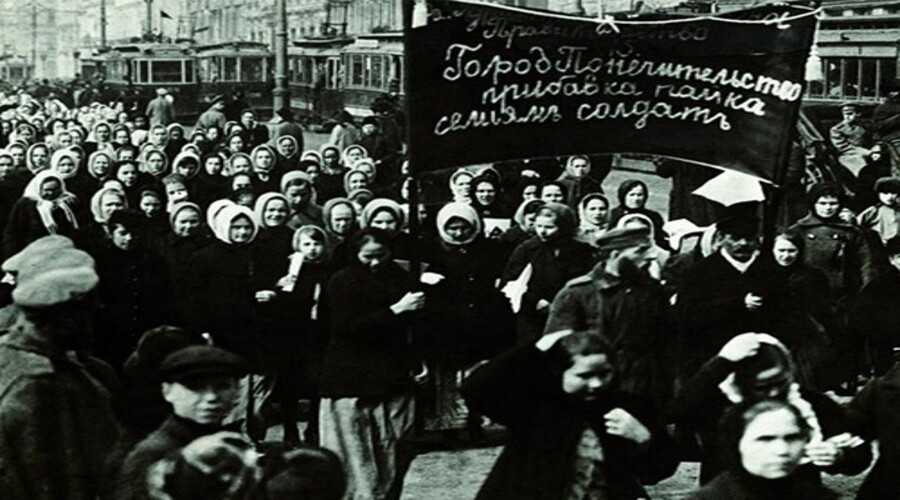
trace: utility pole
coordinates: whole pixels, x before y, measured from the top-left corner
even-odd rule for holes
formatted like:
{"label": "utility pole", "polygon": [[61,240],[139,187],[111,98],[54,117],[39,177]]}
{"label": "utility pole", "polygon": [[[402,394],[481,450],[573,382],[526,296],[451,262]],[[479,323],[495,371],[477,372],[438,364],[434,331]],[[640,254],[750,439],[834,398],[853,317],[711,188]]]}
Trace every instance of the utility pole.
{"label": "utility pole", "polygon": [[287,29],[286,0],[277,0],[276,7],[276,20],[274,45],[275,59],[275,86],[273,90],[273,113],[277,113],[279,110],[290,109],[290,91],[287,84]]}
{"label": "utility pole", "polygon": [[107,17],[106,0],[100,0],[100,45],[101,49],[105,49],[107,46]]}
{"label": "utility pole", "polygon": [[146,8],[146,24],[145,35],[148,39],[152,34],[153,28],[152,24],[153,4],[153,0],[145,0]]}
{"label": "utility pole", "polygon": [[32,78],[36,77],[37,61],[37,3],[33,0],[31,5],[32,9],[31,16],[31,24],[32,46],[31,54],[32,72]]}

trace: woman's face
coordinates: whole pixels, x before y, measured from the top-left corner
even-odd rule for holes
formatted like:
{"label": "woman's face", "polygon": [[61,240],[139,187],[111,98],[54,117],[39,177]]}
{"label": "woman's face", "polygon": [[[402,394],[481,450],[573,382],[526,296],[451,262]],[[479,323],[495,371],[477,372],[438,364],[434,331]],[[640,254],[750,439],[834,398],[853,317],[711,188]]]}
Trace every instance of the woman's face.
{"label": "woman's face", "polygon": [[559,227],[556,220],[556,217],[549,215],[539,215],[535,217],[533,229],[535,234],[543,241],[551,240],[559,231]]}
{"label": "woman's face", "polygon": [[140,208],[146,217],[150,218],[154,217],[161,212],[162,208],[162,203],[160,199],[156,196],[145,196],[141,198],[140,204]]}
{"label": "woman's face", "polygon": [[90,166],[91,172],[97,177],[102,177],[108,174],[110,166],[110,162],[109,158],[105,155],[101,155],[94,156],[94,159]]}
{"label": "woman's face", "polygon": [[30,127],[22,127],[18,129],[17,138],[22,140],[29,144],[33,142],[34,138],[34,133]]}
{"label": "woman's face", "polygon": [[307,234],[301,234],[298,241],[299,246],[298,251],[303,255],[304,260],[313,261],[319,261],[325,254],[325,245],[320,241],[315,240]]}
{"label": "woman's face", "polygon": [[382,264],[386,262],[390,259],[390,250],[384,245],[374,241],[369,241],[362,245],[357,256],[358,260],[366,267],[373,270],[377,268]]}
{"label": "woman's face", "polygon": [[57,179],[49,178],[42,183],[40,189],[40,195],[41,199],[51,201],[57,199],[62,193],[62,185]]}
{"label": "woman's face", "polygon": [[454,181],[453,188],[454,186],[454,195],[457,197],[468,197],[472,180],[472,176],[464,174],[462,175],[458,175]]}
{"label": "woman's face", "polygon": [[255,166],[257,171],[265,173],[268,173],[272,171],[274,163],[274,159],[272,155],[267,149],[261,149],[256,152],[255,157]]}
{"label": "woman's face", "polygon": [[460,218],[451,218],[451,220],[446,223],[444,230],[448,237],[455,242],[465,242],[470,238],[475,229],[475,228],[472,224],[465,220]]}
{"label": "woman's face", "polygon": [[522,200],[525,201],[535,200],[538,199],[538,185],[527,185],[522,191]]}
{"label": "woman's face", "polygon": [[607,222],[608,210],[607,204],[603,200],[597,199],[591,199],[584,208],[584,215],[588,223],[598,226],[602,226]]}
{"label": "woman's face", "polygon": [[481,205],[488,206],[494,203],[496,199],[496,190],[491,182],[479,182],[476,187],[475,192],[476,201]]}
{"label": "woman's face", "polygon": [[205,170],[207,174],[212,176],[219,175],[224,167],[223,162],[221,158],[213,156],[206,159],[204,166]]}
{"label": "woman's face", "polygon": [[237,191],[241,189],[248,189],[252,187],[252,182],[249,176],[245,174],[240,174],[232,177],[232,190]]}
{"label": "woman's face", "polygon": [[323,161],[323,165],[327,168],[336,168],[339,164],[339,154],[337,150],[332,148],[328,148],[323,151],[322,155]]}
{"label": "woman's face", "polygon": [[65,156],[60,158],[56,166],[56,171],[64,177],[67,177],[75,172],[76,168],[74,160],[70,156]]}
{"label": "woman's face", "polygon": [[368,178],[366,174],[362,172],[358,171],[353,171],[348,177],[348,192],[351,192],[357,189],[368,188]]}
{"label": "woman's face", "polygon": [[841,208],[840,203],[837,196],[827,195],[826,196],[822,196],[817,199],[814,205],[814,210],[817,216],[823,219],[830,219],[836,216],[839,212]]}
{"label": "woman's face", "polygon": [[4,178],[14,171],[14,162],[11,156],[4,155],[0,157],[0,178]]}
{"label": "woman's face", "polygon": [[311,182],[315,184],[319,178],[320,172],[320,167],[317,165],[310,165],[306,168],[305,172],[309,177]]}
{"label": "woman's face", "polygon": [[100,205],[100,212],[103,220],[107,220],[112,213],[116,210],[122,209],[125,207],[124,200],[117,194],[108,192],[101,196]]}
{"label": "woman's face", "polygon": [[606,354],[591,354],[587,355],[575,355],[572,359],[572,365],[562,374],[562,386],[565,393],[587,400],[595,400],[604,390],[609,388],[614,378],[615,368]]}
{"label": "woman's face", "polygon": [[564,203],[565,200],[563,191],[561,187],[556,185],[546,185],[541,190],[541,200],[547,203],[553,202],[554,203]]}
{"label": "woman's face", "polygon": [[57,142],[61,148],[63,148],[71,146],[73,142],[71,134],[67,132],[63,132],[58,134],[57,135]]}
{"label": "woman's face", "polygon": [[795,415],[786,409],[778,409],[757,415],[746,427],[738,445],[742,466],[749,473],[754,476],[771,480],[787,477],[796,469],[804,455],[805,446],[809,440],[798,424]]}
{"label": "woman's face", "polygon": [[104,125],[100,125],[95,128],[95,137],[98,143],[105,143],[110,141],[111,130],[108,126]]}
{"label": "woman's face", "polygon": [[774,259],[780,266],[789,267],[795,263],[799,255],[799,249],[791,241],[781,237],[777,237],[774,243],[773,250]]}
{"label": "woman's face", "polygon": [[42,148],[38,147],[33,149],[31,153],[31,159],[32,163],[36,169],[41,169],[47,166],[48,155],[48,151],[46,148]]}
{"label": "woman's face", "polygon": [[233,160],[231,164],[232,175],[239,174],[248,174],[252,172],[252,166],[250,160],[242,156]]}
{"label": "woman's face", "polygon": [[363,172],[370,178],[374,178],[376,174],[376,170],[375,165],[367,161],[365,162],[361,162],[355,165],[354,169],[358,171]]}
{"label": "woman's face", "polygon": [[220,136],[219,129],[215,127],[212,127],[207,130],[206,135],[207,139],[211,142],[215,142],[219,140]]}
{"label": "woman's face", "polygon": [[121,181],[124,186],[128,187],[132,187],[135,185],[137,178],[137,171],[136,167],[132,164],[123,165],[118,171],[116,178]]}
{"label": "woman's face", "polygon": [[523,215],[523,227],[527,232],[534,233],[534,223],[536,219],[536,212],[531,213]]}
{"label": "woman's face", "polygon": [[287,221],[289,213],[289,208],[286,202],[280,199],[271,199],[265,206],[263,213],[263,222],[266,227],[279,227],[284,225]]}
{"label": "woman's face", "polygon": [[121,148],[116,153],[118,161],[134,161],[136,156],[134,150],[130,148]]}
{"label": "woman's face", "polygon": [[335,233],[341,236],[349,236],[353,228],[354,216],[353,209],[349,206],[345,204],[340,204],[333,207],[330,214],[330,223],[332,230]]}
{"label": "woman's face", "polygon": [[168,135],[166,129],[163,127],[154,127],[150,133],[150,143],[157,145],[161,145],[165,144]]}
{"label": "woman's face", "polygon": [[632,209],[643,208],[646,202],[646,191],[642,185],[636,185],[627,192],[625,196],[624,201],[626,208]]}
{"label": "woman's face", "polygon": [[185,185],[178,182],[171,182],[165,185],[166,195],[167,199],[171,202],[175,202],[187,200],[188,196],[188,191]]}
{"label": "woman's face", "polygon": [[13,158],[14,165],[19,167],[24,166],[25,162],[26,150],[21,147],[10,147],[9,150],[10,154]]}
{"label": "woman's face", "polygon": [[364,152],[359,148],[351,148],[347,151],[347,155],[348,165],[352,165],[358,160],[364,158]]}
{"label": "woman's face", "polygon": [[278,152],[285,157],[290,157],[296,153],[296,147],[293,141],[289,139],[280,139],[277,143]]}
{"label": "woman's face", "polygon": [[397,218],[389,210],[379,210],[373,217],[370,223],[371,227],[380,229],[393,234],[399,230]]}
{"label": "woman's face", "polygon": [[307,184],[305,183],[301,185],[289,186],[284,194],[289,200],[290,203],[293,208],[298,209],[304,207],[309,200],[312,194],[312,188]]}
{"label": "woman's face", "polygon": [[253,225],[251,220],[244,216],[239,216],[232,221],[229,230],[229,242],[236,244],[241,244],[250,242],[253,231]]}
{"label": "woman's face", "polygon": [[230,151],[234,153],[237,152],[243,152],[245,144],[243,138],[239,135],[233,135],[228,142],[228,147]]}
{"label": "woman's face", "polygon": [[75,145],[81,145],[84,141],[84,136],[77,129],[70,131],[70,135],[72,139],[72,144]]}
{"label": "woman's face", "polygon": [[118,129],[115,133],[113,140],[116,144],[123,145],[127,144],[131,141],[127,130],[123,129]]}
{"label": "woman's face", "polygon": [[569,176],[575,179],[579,179],[583,178],[589,174],[590,170],[590,165],[586,159],[580,158],[576,158],[571,160],[567,166],[567,172]]}
{"label": "woman's face", "polygon": [[184,134],[183,130],[179,127],[173,127],[168,130],[168,135],[169,139],[174,140],[179,140],[183,138]]}
{"label": "woman's face", "polygon": [[125,251],[132,250],[134,242],[134,237],[133,233],[122,225],[116,225],[111,234],[111,239],[114,246],[119,249]]}
{"label": "woman's face", "polygon": [[165,160],[164,155],[158,152],[153,152],[147,156],[147,164],[148,172],[152,175],[158,175],[162,174],[165,170]]}
{"label": "woman's face", "polygon": [[189,179],[193,177],[197,172],[199,168],[197,164],[194,160],[190,159],[187,159],[180,161],[175,172]]}
{"label": "woman's face", "polygon": [[193,236],[198,233],[200,226],[200,215],[195,209],[183,209],[179,211],[174,219],[173,232],[180,237],[188,237]]}

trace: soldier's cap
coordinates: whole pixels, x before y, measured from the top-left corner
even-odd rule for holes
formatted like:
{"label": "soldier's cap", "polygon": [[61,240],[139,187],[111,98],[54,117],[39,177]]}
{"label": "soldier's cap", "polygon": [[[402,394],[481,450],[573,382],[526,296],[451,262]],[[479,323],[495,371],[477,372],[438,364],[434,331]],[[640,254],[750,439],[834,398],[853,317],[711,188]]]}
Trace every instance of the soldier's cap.
{"label": "soldier's cap", "polygon": [[737,237],[743,237],[752,238],[758,236],[760,232],[760,221],[758,217],[752,215],[740,214],[726,217],[716,223],[717,230],[721,233]]}
{"label": "soldier's cap", "polygon": [[195,345],[182,348],[168,355],[162,362],[160,366],[160,376],[163,381],[183,381],[207,376],[241,377],[246,371],[242,358],[223,349],[214,346],[202,345]]}
{"label": "soldier's cap", "polygon": [[861,107],[859,103],[855,101],[847,101],[843,103],[842,103],[840,107],[842,110],[845,109],[853,109],[858,111]]}
{"label": "soldier's cap", "polygon": [[900,194],[900,178],[894,177],[882,177],[877,180],[874,186],[875,192],[880,193],[891,193]]}
{"label": "soldier's cap", "polygon": [[60,235],[49,235],[38,239],[27,245],[24,249],[5,260],[0,268],[3,272],[8,273],[18,274],[23,270],[23,266],[32,266],[41,262],[32,258],[36,255],[46,255],[65,250],[74,248],[74,244],[71,239]]}
{"label": "soldier's cap", "polygon": [[74,248],[48,253],[35,253],[20,263],[17,279],[17,284],[12,293],[13,302],[22,307],[34,309],[42,309],[81,299],[96,288],[99,278],[94,268],[94,261],[86,252]]}
{"label": "soldier's cap", "polygon": [[602,250],[619,250],[645,244],[651,241],[650,233],[650,228],[642,226],[633,226],[614,229],[608,231],[597,238],[596,245]]}

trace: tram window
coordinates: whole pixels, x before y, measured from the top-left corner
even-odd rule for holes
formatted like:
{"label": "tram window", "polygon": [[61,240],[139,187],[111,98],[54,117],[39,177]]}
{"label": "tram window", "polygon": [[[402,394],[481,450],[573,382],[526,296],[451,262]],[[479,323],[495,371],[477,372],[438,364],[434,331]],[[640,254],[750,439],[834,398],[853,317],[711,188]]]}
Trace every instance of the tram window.
{"label": "tram window", "polygon": [[314,79],[318,78],[316,67],[312,58],[304,58],[302,61],[303,66],[300,70],[301,74],[300,80],[304,83],[309,84],[313,83]]}
{"label": "tram window", "polygon": [[859,83],[860,97],[864,98],[873,99],[876,97],[876,67],[877,61],[874,59],[861,59],[861,71],[859,75]]}
{"label": "tram window", "polygon": [[369,87],[380,89],[384,88],[384,60],[383,56],[378,55],[369,57],[371,61],[370,71]]}
{"label": "tram window", "polygon": [[194,62],[190,60],[184,60],[184,83],[190,83],[194,81]]}
{"label": "tram window", "polygon": [[150,82],[149,62],[145,60],[137,61],[136,60],[137,68],[135,83],[146,83]]}
{"label": "tram window", "polygon": [[222,57],[222,72],[221,81],[237,81],[238,76],[237,71],[237,58],[233,57]]}
{"label": "tram window", "polygon": [[265,80],[263,73],[263,59],[260,57],[246,57],[241,60],[241,81],[257,82],[261,82]]}
{"label": "tram window", "polygon": [[155,83],[182,83],[182,60],[175,60],[173,61],[153,61],[152,68],[152,81]]}
{"label": "tram window", "polygon": [[350,85],[356,87],[363,86],[365,81],[365,67],[362,55],[354,55],[349,56],[351,57],[350,78]]}
{"label": "tram window", "polygon": [[204,82],[210,82],[210,78],[211,74],[210,69],[211,62],[210,59],[204,58],[198,60],[197,71],[197,77],[199,81]]}

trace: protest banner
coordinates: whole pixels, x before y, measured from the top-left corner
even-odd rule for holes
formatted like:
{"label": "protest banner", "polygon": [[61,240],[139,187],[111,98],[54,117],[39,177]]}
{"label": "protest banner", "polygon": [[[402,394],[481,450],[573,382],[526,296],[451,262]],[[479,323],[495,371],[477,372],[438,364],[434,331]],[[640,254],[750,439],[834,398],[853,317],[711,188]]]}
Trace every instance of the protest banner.
{"label": "protest banner", "polygon": [[408,101],[410,116],[410,154],[418,172],[500,160],[581,154],[646,153],[673,157],[696,163],[733,169],[771,181],[784,162],[803,92],[803,74],[816,26],[815,11],[808,7],[779,4],[705,17],[655,17],[649,20],[601,20],[455,0],[427,0],[427,19],[407,29]]}

